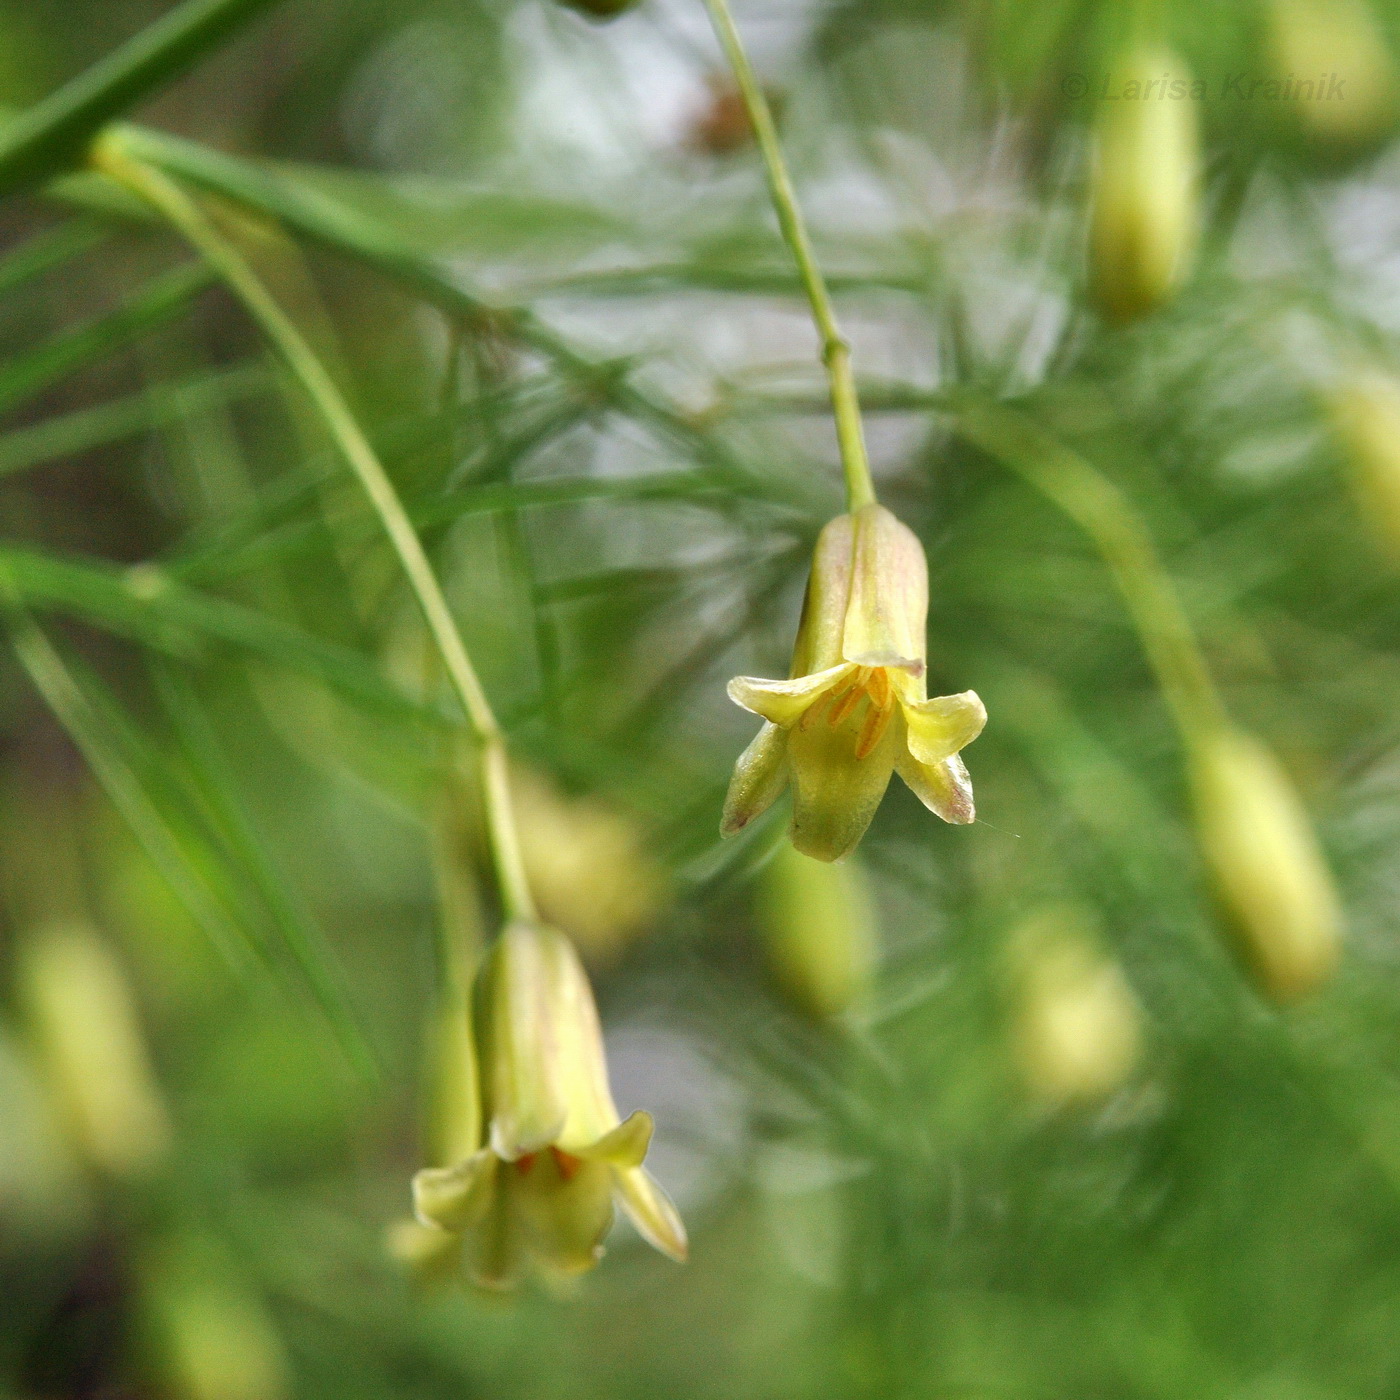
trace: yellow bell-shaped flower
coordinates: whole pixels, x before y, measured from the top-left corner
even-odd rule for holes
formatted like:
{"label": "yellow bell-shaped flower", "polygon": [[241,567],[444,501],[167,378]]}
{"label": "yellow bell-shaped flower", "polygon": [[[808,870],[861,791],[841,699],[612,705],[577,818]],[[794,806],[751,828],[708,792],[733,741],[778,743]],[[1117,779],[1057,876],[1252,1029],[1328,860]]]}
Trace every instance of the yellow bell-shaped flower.
{"label": "yellow bell-shaped flower", "polygon": [[791,782],[795,799],[790,838],[800,852],[826,862],[843,858],[859,843],[896,771],[928,808],[952,823],[971,823],[975,815],[970,779],[958,752],[981,733],[987,714],[973,691],[930,699],[926,695],[927,564],[919,539],[887,509],[875,503],[830,521],[819,535],[788,681],[737,676],[727,687],[731,699],[766,722],[737,763],[722,818],[722,834],[733,835],[768,808]]}
{"label": "yellow bell-shaped flower", "polygon": [[[546,1275],[571,1275],[589,1270],[601,1256],[616,1200],[645,1239],[675,1260],[686,1258],[685,1230],[673,1204],[642,1166],[653,1131],[652,1119],[642,1110],[621,1121],[609,1089],[602,1039],[591,988],[577,954],[566,936],[548,927],[518,921],[507,927],[489,953],[476,980],[474,1046],[479,1069],[480,1131],[475,1150],[452,1164],[420,1171],[414,1181],[415,1210],[422,1223],[463,1237],[467,1266],[475,1281],[486,1286],[510,1286],[531,1269]],[[476,1119],[475,1105],[462,1121]]]}

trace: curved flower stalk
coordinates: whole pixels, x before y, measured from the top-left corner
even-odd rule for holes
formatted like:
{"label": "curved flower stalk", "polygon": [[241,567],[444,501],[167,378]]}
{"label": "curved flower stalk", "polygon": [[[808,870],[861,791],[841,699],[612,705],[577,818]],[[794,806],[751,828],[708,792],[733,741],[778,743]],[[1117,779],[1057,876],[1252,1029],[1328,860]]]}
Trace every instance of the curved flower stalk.
{"label": "curved flower stalk", "polygon": [[928,808],[950,823],[969,824],[975,817],[971,782],[959,752],[979,735],[987,718],[982,702],[973,691],[933,698],[926,697],[927,564],[919,539],[886,508],[874,503],[829,522],[818,538],[788,681],[736,677],[727,690],[733,701],[763,718],[765,725],[737,762],[722,818],[722,833],[731,836],[764,812],[791,783],[795,799],[790,838],[800,852],[823,861],[840,860],[858,845],[896,771]]}
{"label": "curved flower stalk", "polygon": [[568,938],[547,926],[520,921],[508,925],[489,953],[476,981],[474,1010],[479,1108],[468,1103],[465,1119],[478,1124],[475,1150],[452,1165],[420,1171],[414,1179],[415,1210],[422,1223],[462,1238],[469,1275],[484,1287],[509,1287],[531,1270],[552,1277],[588,1271],[599,1260],[617,1202],[649,1243],[678,1262],[687,1256],[686,1233],[675,1207],[642,1165],[654,1130],[650,1116],[640,1110],[621,1121],[611,1095],[596,1008],[584,969]]}
{"label": "curved flower stalk", "polygon": [[481,1096],[488,1137],[463,1161],[418,1173],[414,1201],[423,1222],[472,1239],[475,1277],[486,1283],[512,1283],[528,1262],[563,1274],[586,1270],[600,1257],[615,1194],[647,1240],[679,1260],[686,1254],[685,1232],[673,1205],[641,1167],[652,1133],[651,1118],[640,1112],[621,1123],[610,1095],[597,1015],[587,977],[566,937],[538,924],[513,809],[506,742],[429,558],[386,470],[331,375],[297,326],[246,260],[179,184],[131,154],[120,131],[106,133],[90,153],[94,166],[150,203],[204,255],[276,347],[363,488],[411,586],[476,742],[498,893],[510,923],[492,948],[476,981],[484,1021],[476,1045],[481,1074],[463,1076]]}

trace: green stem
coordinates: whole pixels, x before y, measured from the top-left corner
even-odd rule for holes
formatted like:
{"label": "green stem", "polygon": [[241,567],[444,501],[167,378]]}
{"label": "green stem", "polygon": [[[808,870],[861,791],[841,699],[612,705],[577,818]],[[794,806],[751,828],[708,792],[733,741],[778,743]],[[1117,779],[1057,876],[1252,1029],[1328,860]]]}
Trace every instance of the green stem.
{"label": "green stem", "polygon": [[204,257],[229,286],[280,353],[362,485],[385,530],[418,601],[449,678],[478,741],[481,775],[495,866],[503,904],[508,918],[533,919],[537,915],[526,877],[512,806],[504,737],[473,666],[427,555],[388,475],[324,364],[239,252],[218,231],[191,197],[169,177],[127,155],[119,133],[100,138],[91,155],[96,167],[151,203]]}
{"label": "green stem", "polygon": [[768,102],[750,64],[726,0],[704,0],[730,64],[761,151],[781,232],[793,255],[822,343],[822,360],[827,370],[844,476],[848,512],[876,502],[876,498],[867,455],[849,346],[839,329],[830,295],[811,243],[784,158]]}
{"label": "green stem", "polygon": [[1090,536],[1110,569],[1187,749],[1194,748],[1201,736],[1229,722],[1192,627],[1158,559],[1147,530],[1123,493],[1091,464],[1015,411],[985,404],[966,406],[957,412],[958,429],[965,438],[1017,473],[1054,503]]}
{"label": "green stem", "polygon": [[162,85],[179,76],[203,54],[277,0],[187,0],[56,91],[0,127],[0,193],[46,177],[80,160],[89,142],[107,122]]}

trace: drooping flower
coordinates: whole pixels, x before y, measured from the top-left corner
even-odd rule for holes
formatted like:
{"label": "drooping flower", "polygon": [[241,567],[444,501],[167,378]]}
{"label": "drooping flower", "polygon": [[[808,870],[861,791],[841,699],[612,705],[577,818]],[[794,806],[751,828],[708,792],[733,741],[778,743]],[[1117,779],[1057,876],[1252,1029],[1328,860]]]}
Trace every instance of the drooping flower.
{"label": "drooping flower", "polygon": [[948,822],[966,824],[975,819],[971,782],[958,752],[980,734],[987,716],[974,691],[929,699],[926,695],[927,564],[919,539],[886,508],[873,504],[828,522],[818,538],[788,681],[738,677],[728,684],[730,699],[764,719],[764,726],[737,762],[722,819],[721,833],[732,836],[769,807],[791,782],[795,801],[790,836],[797,850],[825,862],[841,859],[858,844],[896,771],[926,806]]}
{"label": "drooping flower", "polygon": [[648,1243],[677,1260],[686,1258],[686,1235],[674,1205],[642,1166],[654,1128],[650,1116],[639,1110],[622,1121],[612,1099],[596,1009],[586,974],[569,940],[555,929],[518,921],[508,925],[488,955],[476,980],[474,1054],[479,1073],[466,1079],[481,1095],[480,1110],[471,1104],[462,1121],[479,1123],[475,1149],[453,1163],[420,1171],[414,1181],[415,1210],[422,1223],[461,1237],[471,1277],[483,1286],[510,1286],[531,1270],[548,1275],[571,1275],[589,1270],[601,1256],[616,1200]]}

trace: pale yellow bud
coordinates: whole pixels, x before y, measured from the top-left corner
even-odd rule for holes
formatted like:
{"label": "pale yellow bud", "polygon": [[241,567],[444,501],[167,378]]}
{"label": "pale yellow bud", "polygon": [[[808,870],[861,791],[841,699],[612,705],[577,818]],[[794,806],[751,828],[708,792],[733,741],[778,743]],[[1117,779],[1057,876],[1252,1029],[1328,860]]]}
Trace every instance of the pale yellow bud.
{"label": "pale yellow bud", "polygon": [[1091,278],[1095,296],[1106,316],[1126,322],[1148,313],[1170,298],[1189,272],[1198,236],[1200,151],[1196,108],[1189,71],[1171,50],[1148,47],[1127,52],[1111,69],[1110,95],[1101,103],[1096,132],[1090,237]]}
{"label": "pale yellow bud", "polygon": [[670,899],[667,873],[649,852],[640,827],[633,819],[595,797],[571,798],[562,794],[541,774],[517,767],[512,770],[512,784],[527,876],[543,918],[569,934],[587,958],[596,963],[606,962],[651,927]]}
{"label": "pale yellow bud", "polygon": [[17,956],[16,991],[26,1018],[40,1070],[55,1099],[60,1116],[76,1147],[95,1167],[114,1176],[130,1178],[148,1173],[165,1155],[171,1131],[142,1038],[135,1005],[121,966],[91,928],[74,923],[51,926],[23,939]]}
{"label": "pale yellow bud", "polygon": [[1400,562],[1400,384],[1394,377],[1373,371],[1357,374],[1339,384],[1328,395],[1329,416],[1346,455],[1349,483],[1359,508],[1383,548]]}
{"label": "pale yellow bud", "polygon": [[784,842],[760,875],[755,914],[769,960],[780,985],[800,1008],[818,1019],[832,1018],[863,1000],[870,990],[878,951],[873,906],[864,873],[854,856],[841,864],[814,860]]}
{"label": "pale yellow bud", "polygon": [[1014,931],[1007,951],[1013,1010],[1013,1048],[1017,1062],[1032,1095],[1049,1103],[1086,1103],[1106,1099],[1129,1079],[1141,1054],[1141,1015],[1139,1003],[1117,963],[1102,950],[1091,915],[1075,906],[1052,906],[1031,916]]}
{"label": "pale yellow bud", "polygon": [[210,1241],[188,1237],[143,1260],[141,1295],[154,1358],[160,1368],[161,1392],[185,1400],[284,1400],[292,1391],[283,1347],[260,1300],[237,1280],[234,1260]]}
{"label": "pale yellow bud", "polygon": [[65,1237],[85,1227],[89,1206],[75,1159],[62,1141],[52,1107],[23,1052],[7,1031],[0,1027],[0,1242],[42,1240]]}
{"label": "pale yellow bud", "polygon": [[464,987],[449,987],[430,1029],[428,1050],[429,1090],[428,1155],[431,1166],[448,1167],[475,1153],[482,1146],[483,1124],[478,1058],[472,1024],[469,991]]}
{"label": "pale yellow bud", "polygon": [[1306,813],[1293,786],[1270,751],[1250,735],[1224,727],[1198,740],[1190,762],[1199,844],[1241,952],[1262,990],[1274,1000],[1291,1002],[1313,990],[1331,974],[1340,951],[1341,913],[1334,885]]}
{"label": "pale yellow bud", "polygon": [[1269,37],[1274,69],[1290,98],[1284,105],[1307,133],[1332,146],[1364,145],[1392,127],[1397,113],[1396,67],[1370,7],[1361,0],[1271,0]]}

